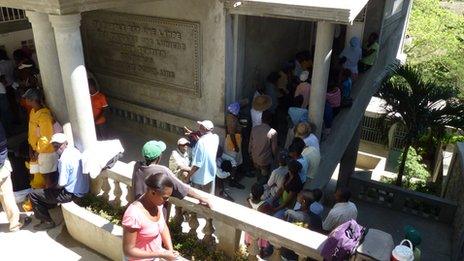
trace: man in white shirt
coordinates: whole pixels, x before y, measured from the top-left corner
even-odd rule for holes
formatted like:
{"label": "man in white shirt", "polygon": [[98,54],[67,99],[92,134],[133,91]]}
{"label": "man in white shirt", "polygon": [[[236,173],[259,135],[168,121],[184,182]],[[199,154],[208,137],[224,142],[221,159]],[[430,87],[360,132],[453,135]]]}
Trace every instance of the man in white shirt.
{"label": "man in white shirt", "polygon": [[200,131],[202,135],[193,150],[192,164],[191,169],[187,177],[192,183],[192,186],[209,193],[214,193],[214,180],[217,172],[216,157],[219,144],[219,139],[218,135],[212,133],[214,126],[212,122],[208,120],[198,121]]}
{"label": "man in white shirt", "polygon": [[328,215],[324,221],[322,226],[324,230],[329,232],[331,231],[340,225],[352,219],[356,220],[358,212],[355,204],[349,201],[351,194],[350,190],[347,188],[341,188],[337,190],[335,195],[335,199],[337,203],[333,207],[328,214]]}
{"label": "man in white shirt", "polygon": [[190,165],[190,160],[188,150],[189,141],[185,138],[180,138],[177,142],[177,149],[172,151],[169,161],[169,168],[181,181],[186,182],[186,177],[187,177],[190,170],[191,170]]}

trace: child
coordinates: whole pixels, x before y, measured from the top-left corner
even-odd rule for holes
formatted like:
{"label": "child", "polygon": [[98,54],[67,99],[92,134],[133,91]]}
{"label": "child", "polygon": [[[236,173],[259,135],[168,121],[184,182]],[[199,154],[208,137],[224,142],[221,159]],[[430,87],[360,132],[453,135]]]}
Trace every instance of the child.
{"label": "child", "polygon": [[313,196],[311,191],[306,189],[298,193],[297,200],[294,209],[290,209],[285,212],[285,214],[284,219],[289,222],[302,222],[306,224],[310,224],[309,211],[309,207],[312,202]]}
{"label": "child", "polygon": [[217,183],[219,188],[218,191],[218,196],[228,200],[234,202],[234,200],[225,190],[224,180],[228,178],[229,177],[232,170],[232,163],[228,160],[223,160],[219,158],[217,159],[218,166],[216,178]]}
{"label": "child", "polygon": [[[250,197],[246,200],[251,208],[258,211],[262,213],[269,214],[271,211],[271,206],[265,201],[260,199],[264,193],[264,189],[262,185],[256,182],[252,187]],[[258,239],[258,245],[260,249],[260,256],[263,257],[269,255],[269,249],[271,246],[268,241],[262,239]],[[250,247],[251,241],[251,236],[247,233],[245,233],[245,244]]]}

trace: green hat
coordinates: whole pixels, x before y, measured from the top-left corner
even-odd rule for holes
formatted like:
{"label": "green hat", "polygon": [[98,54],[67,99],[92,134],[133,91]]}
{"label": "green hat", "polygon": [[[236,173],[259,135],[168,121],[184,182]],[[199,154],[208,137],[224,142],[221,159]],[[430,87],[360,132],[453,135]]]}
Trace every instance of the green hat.
{"label": "green hat", "polygon": [[410,225],[408,225],[404,227],[404,230],[405,238],[411,241],[415,248],[417,246],[421,243],[421,236],[417,229]]}
{"label": "green hat", "polygon": [[166,148],[166,144],[165,143],[161,141],[152,140],[145,143],[142,149],[142,154],[145,159],[150,160],[158,158]]}

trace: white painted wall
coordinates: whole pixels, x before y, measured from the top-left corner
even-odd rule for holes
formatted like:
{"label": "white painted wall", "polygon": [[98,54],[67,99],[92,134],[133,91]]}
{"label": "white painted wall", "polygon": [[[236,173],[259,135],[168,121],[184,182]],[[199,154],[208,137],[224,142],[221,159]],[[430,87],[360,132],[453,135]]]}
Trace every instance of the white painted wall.
{"label": "white painted wall", "polygon": [[25,30],[8,33],[2,34],[0,34],[0,46],[4,46],[10,59],[13,59],[12,55],[14,50],[21,48],[21,42],[33,39],[33,36],[32,29],[29,29]]}

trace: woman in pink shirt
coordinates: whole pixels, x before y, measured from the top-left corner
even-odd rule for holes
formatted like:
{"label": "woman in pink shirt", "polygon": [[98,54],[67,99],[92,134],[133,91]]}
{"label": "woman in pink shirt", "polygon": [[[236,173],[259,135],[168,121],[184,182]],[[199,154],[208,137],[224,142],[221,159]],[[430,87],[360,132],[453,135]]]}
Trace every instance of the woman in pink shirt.
{"label": "woman in pink shirt", "polygon": [[310,91],[311,85],[307,82],[309,78],[309,72],[307,71],[303,71],[300,75],[300,83],[296,88],[294,95],[294,97],[296,97],[300,95],[302,95],[304,99],[301,108],[306,108],[307,110],[309,103]]}
{"label": "woman in pink shirt", "polygon": [[162,208],[164,203],[168,200],[172,193],[173,187],[172,181],[167,177],[161,173],[150,175],[145,181],[148,190],[137,200],[130,205],[125,212],[122,220],[123,230],[123,251],[128,260],[142,260],[150,261],[163,259],[164,260],[175,260],[182,259],[177,252],[173,250],[170,233],[164,218]]}

